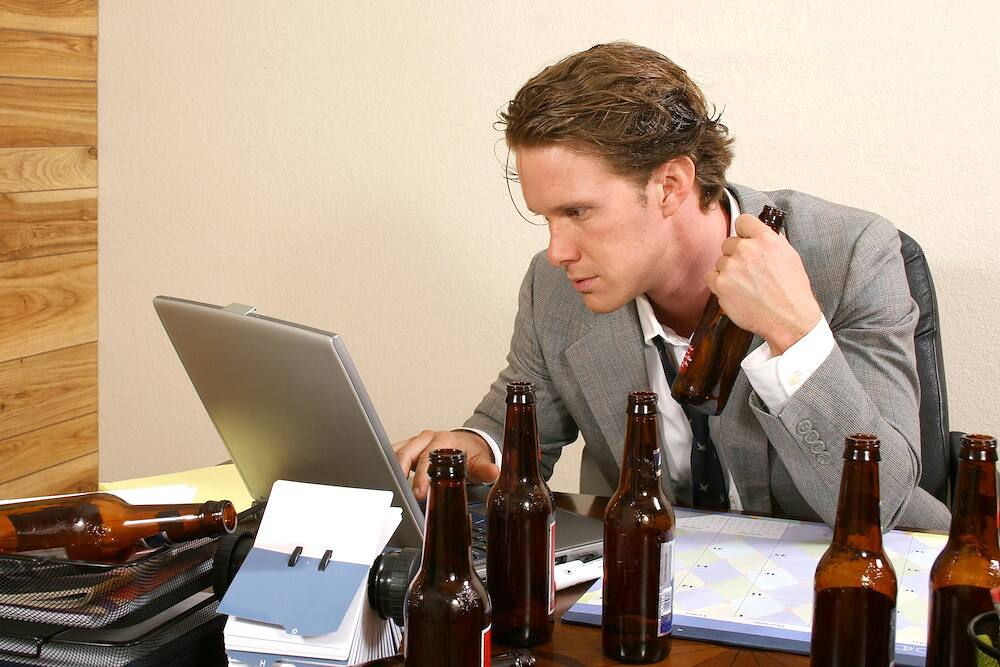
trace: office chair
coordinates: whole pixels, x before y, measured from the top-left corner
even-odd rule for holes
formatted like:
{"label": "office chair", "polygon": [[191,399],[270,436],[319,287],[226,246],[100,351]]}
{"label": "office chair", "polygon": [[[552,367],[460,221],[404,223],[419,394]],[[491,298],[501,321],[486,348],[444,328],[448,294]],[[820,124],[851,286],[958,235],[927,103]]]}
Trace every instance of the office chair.
{"label": "office chair", "polygon": [[905,233],[899,232],[906,275],[910,292],[919,309],[919,318],[915,333],[915,351],[920,390],[920,425],[922,472],[919,486],[949,506],[957,471],[957,461],[962,433],[949,431],[948,407],[938,308],[934,285],[924,253],[918,244]]}

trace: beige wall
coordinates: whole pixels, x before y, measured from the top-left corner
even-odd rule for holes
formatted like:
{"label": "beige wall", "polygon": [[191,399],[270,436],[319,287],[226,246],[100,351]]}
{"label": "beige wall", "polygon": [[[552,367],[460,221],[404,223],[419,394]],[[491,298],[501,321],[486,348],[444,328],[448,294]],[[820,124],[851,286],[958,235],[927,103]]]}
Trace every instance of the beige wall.
{"label": "beige wall", "polygon": [[[100,67],[100,382],[101,478],[111,480],[212,464],[227,457],[149,304],[160,293],[219,303],[238,301],[257,305],[261,312],[343,333],[393,440],[426,426],[445,428],[463,421],[502,364],[512,326],[517,288],[531,254],[546,245],[546,230],[521,221],[512,208],[495,154],[504,154],[491,124],[520,84],[547,63],[597,42],[623,38],[661,50],[683,65],[720,108],[737,141],[732,180],[762,189],[789,187],[884,214],[924,245],[941,299],[953,429],[1000,432],[1000,350],[996,329],[997,219],[1000,87],[1000,49],[995,34],[1000,8],[994,0],[961,3],[961,10],[930,2],[585,2],[170,2],[146,0],[102,3]],[[573,488],[574,477],[564,464],[556,487]]]}

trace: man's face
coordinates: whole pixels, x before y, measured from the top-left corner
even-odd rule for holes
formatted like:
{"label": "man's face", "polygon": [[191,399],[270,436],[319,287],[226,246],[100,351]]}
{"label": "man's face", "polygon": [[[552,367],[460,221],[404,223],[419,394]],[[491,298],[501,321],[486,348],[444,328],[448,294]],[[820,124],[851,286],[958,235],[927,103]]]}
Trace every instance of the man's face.
{"label": "man's face", "polygon": [[644,206],[639,197],[639,190],[634,183],[609,171],[599,158],[574,152],[559,146],[517,149],[517,169],[525,202],[531,211],[547,219],[550,238],[547,252],[548,260],[553,266],[564,268],[568,277],[588,308],[597,313],[612,312],[645,292],[669,279],[668,271],[677,247],[671,230],[673,226],[656,204],[656,188],[648,185],[649,204]]}

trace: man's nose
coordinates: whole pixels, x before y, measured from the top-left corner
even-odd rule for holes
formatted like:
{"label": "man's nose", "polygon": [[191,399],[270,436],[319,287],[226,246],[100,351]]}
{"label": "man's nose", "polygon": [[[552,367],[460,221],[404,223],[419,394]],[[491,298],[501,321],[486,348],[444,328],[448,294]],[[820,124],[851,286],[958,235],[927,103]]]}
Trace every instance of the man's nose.
{"label": "man's nose", "polygon": [[579,259],[579,252],[566,230],[561,227],[558,223],[550,223],[549,228],[550,239],[547,250],[547,258],[549,263],[555,267],[562,267],[569,263]]}

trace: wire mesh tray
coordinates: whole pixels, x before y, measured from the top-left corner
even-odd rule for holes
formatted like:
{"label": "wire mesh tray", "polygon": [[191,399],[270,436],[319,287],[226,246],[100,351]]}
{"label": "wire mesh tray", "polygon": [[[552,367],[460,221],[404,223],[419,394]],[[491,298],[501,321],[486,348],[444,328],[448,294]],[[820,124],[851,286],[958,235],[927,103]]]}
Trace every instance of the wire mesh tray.
{"label": "wire mesh tray", "polygon": [[[91,629],[102,628],[128,616],[131,623],[145,620],[210,585],[213,562],[221,535],[163,547],[123,564],[111,565],[25,555],[0,556],[0,618],[31,623],[43,623]],[[239,514],[236,534],[256,530],[263,514],[264,505],[257,505]]]}
{"label": "wire mesh tray", "polygon": [[49,667],[109,667],[151,665],[207,665],[209,655],[215,658],[211,664],[226,664],[221,631],[226,619],[217,612],[218,600],[205,592],[179,603],[142,623],[133,626],[92,630],[40,624],[22,624],[0,621],[0,665],[33,665]]}

